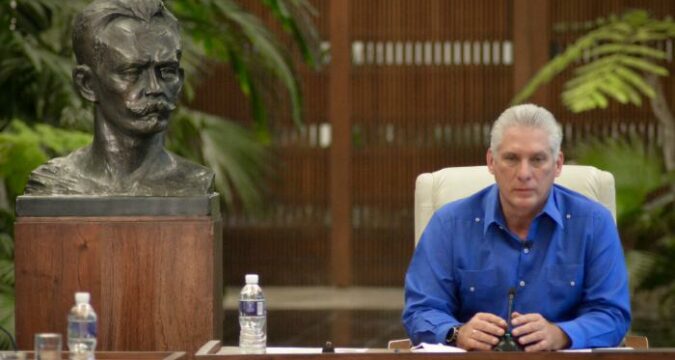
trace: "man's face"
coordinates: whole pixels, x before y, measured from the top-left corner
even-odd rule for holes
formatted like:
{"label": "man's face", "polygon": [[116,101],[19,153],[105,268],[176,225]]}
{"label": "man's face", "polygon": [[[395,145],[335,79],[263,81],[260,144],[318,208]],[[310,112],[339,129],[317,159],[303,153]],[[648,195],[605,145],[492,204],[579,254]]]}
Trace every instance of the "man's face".
{"label": "man's face", "polygon": [[501,205],[505,215],[528,216],[534,216],[543,208],[555,178],[560,174],[563,162],[562,151],[554,159],[546,132],[540,129],[522,126],[513,126],[506,129],[496,155],[489,149],[487,153],[487,164],[490,171],[494,176],[499,189]]}
{"label": "man's face", "polygon": [[100,62],[93,71],[93,89],[96,95],[97,109],[107,122],[130,135],[149,135],[164,131],[167,127],[171,111],[175,108],[175,103],[183,82],[183,73],[179,66],[180,54],[180,40],[174,29],[157,19],[148,24],[131,19],[124,18],[114,21],[97,37],[102,45],[98,51]]}

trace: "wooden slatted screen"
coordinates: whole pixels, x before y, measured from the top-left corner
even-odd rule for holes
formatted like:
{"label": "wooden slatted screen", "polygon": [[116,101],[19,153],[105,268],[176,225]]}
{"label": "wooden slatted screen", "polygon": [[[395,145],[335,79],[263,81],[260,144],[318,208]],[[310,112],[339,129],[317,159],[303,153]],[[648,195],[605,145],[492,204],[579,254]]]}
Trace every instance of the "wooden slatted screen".
{"label": "wooden slatted screen", "polygon": [[395,0],[354,0],[352,9],[353,103],[353,122],[355,137],[353,160],[354,203],[353,208],[353,230],[355,283],[363,285],[381,285],[400,286],[413,248],[413,199],[414,181],[418,174],[448,166],[483,163],[488,125],[508,104],[512,82],[511,74],[513,57],[509,18],[511,2],[485,0],[471,1],[435,0],[417,1]]}

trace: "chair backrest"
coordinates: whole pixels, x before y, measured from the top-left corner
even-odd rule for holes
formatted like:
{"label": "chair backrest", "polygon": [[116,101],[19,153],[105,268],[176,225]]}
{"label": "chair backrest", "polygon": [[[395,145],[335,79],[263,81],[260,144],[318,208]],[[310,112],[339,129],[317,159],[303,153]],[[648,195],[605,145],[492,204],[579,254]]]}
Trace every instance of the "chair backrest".
{"label": "chair backrest", "polygon": [[412,341],[411,343],[410,339],[406,338],[407,339],[396,339],[388,341],[387,348],[388,350],[409,351],[412,346]]}
{"label": "chair backrest", "polygon": [[628,347],[635,349],[649,349],[649,345],[648,338],[645,336],[631,335],[626,335],[623,342],[623,346]]}
{"label": "chair backrest", "polygon": [[[454,167],[442,169],[432,173],[424,173],[418,176],[416,181],[414,206],[415,230],[415,245],[434,212],[446,203],[468,196],[494,183],[494,178],[486,166],[473,166],[471,167]],[[555,181],[556,183],[569,188],[601,203],[608,208],[616,219],[615,182],[612,174],[591,166],[569,165],[564,165],[561,174]]]}

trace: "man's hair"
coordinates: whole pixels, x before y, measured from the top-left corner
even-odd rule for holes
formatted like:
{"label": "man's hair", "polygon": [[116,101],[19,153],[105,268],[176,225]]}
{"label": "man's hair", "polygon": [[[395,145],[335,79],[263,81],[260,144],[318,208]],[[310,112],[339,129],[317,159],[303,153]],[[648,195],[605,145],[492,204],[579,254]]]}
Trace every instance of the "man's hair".
{"label": "man's hair", "polygon": [[110,24],[120,18],[131,18],[143,22],[150,22],[154,19],[163,19],[179,34],[179,25],[177,20],[165,6],[161,0],[95,0],[80,12],[74,20],[72,39],[75,56],[78,64],[84,64],[90,61],[97,63],[101,44],[97,36]]}
{"label": "man's hair", "polygon": [[490,148],[493,154],[497,154],[498,147],[501,145],[504,133],[507,129],[516,126],[521,126],[539,129],[544,131],[548,136],[550,146],[553,157],[556,158],[560,150],[563,136],[562,131],[560,126],[551,112],[544,108],[533,104],[523,104],[514,106],[507,109],[500,115],[493,125],[491,131]]}

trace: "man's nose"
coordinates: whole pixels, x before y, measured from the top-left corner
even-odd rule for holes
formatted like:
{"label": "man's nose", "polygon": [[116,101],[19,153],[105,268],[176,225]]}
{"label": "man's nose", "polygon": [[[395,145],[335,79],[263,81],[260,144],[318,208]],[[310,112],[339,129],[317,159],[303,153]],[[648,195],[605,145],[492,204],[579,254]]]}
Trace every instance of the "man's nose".
{"label": "man's nose", "polygon": [[528,161],[526,160],[522,160],[519,164],[517,171],[517,175],[519,179],[524,180],[529,180],[532,174],[532,168]]}
{"label": "man's nose", "polygon": [[150,69],[147,73],[147,80],[146,87],[145,91],[146,95],[160,95],[164,92],[161,84],[159,80],[159,75],[158,71],[154,69]]}

